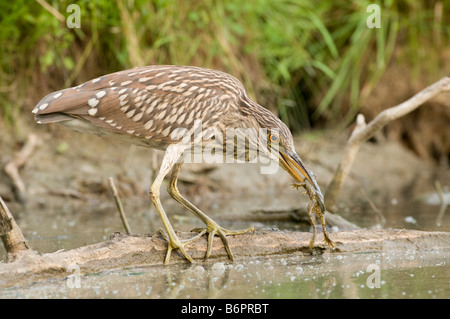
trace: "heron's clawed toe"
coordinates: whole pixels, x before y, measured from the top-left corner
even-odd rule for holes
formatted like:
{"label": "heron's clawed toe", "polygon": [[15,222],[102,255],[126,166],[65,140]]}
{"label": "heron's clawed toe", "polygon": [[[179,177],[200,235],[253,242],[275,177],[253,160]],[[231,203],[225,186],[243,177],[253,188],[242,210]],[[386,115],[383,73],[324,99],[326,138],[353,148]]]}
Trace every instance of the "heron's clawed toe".
{"label": "heron's clawed toe", "polygon": [[205,255],[205,260],[211,256],[213,245],[214,236],[217,235],[221,238],[230,260],[235,260],[228,242],[227,236],[232,235],[239,235],[244,234],[248,232],[254,232],[254,228],[252,227],[246,229],[238,230],[229,230],[224,228],[220,226],[215,222],[211,222],[207,224],[207,228],[198,228],[191,230],[194,231],[202,233],[200,234],[208,233],[207,251]]}
{"label": "heron's clawed toe", "polygon": [[189,244],[195,241],[205,234],[206,230],[201,231],[199,234],[189,239],[184,240],[180,240],[177,236],[171,236],[167,234],[161,229],[157,230],[165,239],[168,243],[168,246],[164,262],[166,264],[168,264],[170,260],[172,250],[174,249],[178,249],[189,262],[194,263],[194,261],[191,256],[187,253],[184,247]]}

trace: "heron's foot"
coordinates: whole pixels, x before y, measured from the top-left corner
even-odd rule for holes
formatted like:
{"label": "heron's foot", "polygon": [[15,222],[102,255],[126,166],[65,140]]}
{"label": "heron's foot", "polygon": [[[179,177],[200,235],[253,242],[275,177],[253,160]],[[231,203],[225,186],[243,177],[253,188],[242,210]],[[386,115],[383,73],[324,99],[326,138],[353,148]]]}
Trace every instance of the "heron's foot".
{"label": "heron's foot", "polygon": [[199,234],[189,239],[185,240],[180,240],[176,235],[172,236],[169,235],[161,229],[157,231],[167,240],[168,244],[168,246],[164,262],[164,264],[168,264],[170,260],[172,250],[174,249],[178,249],[184,256],[189,262],[194,263],[194,261],[191,256],[187,253],[184,247],[198,239],[206,233],[206,230],[201,231]]}
{"label": "heron's foot", "polygon": [[229,230],[224,228],[220,226],[216,223],[212,221],[209,221],[207,227],[208,228],[196,228],[191,231],[196,231],[203,235],[205,232],[208,233],[208,237],[207,250],[205,257],[206,260],[211,254],[213,245],[214,236],[217,235],[221,238],[230,260],[235,260],[233,255],[226,236],[231,235],[239,235],[244,234],[248,232],[254,232],[254,228],[252,227],[246,229],[238,230]]}

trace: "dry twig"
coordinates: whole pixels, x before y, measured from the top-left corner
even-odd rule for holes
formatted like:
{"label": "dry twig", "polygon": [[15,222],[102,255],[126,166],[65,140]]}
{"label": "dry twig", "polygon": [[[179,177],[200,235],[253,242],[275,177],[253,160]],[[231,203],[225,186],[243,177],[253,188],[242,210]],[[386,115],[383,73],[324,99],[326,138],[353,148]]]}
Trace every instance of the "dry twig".
{"label": "dry twig", "polygon": [[113,179],[114,178],[110,177],[109,176],[108,181],[111,189],[121,218],[124,227],[128,235],[132,235],[131,229],[127,220],[123,207],[122,203],[118,194],[118,192]]}
{"label": "dry twig", "polygon": [[38,137],[34,134],[29,134],[26,142],[20,151],[15,154],[12,160],[5,165],[4,170],[6,174],[11,180],[13,184],[14,190],[18,200],[22,203],[26,202],[25,201],[25,196],[26,190],[25,185],[22,180],[19,173],[19,169],[24,166],[33,152],[39,141]]}
{"label": "dry twig", "polygon": [[369,124],[365,125],[363,115],[358,115],[357,125],[355,129],[347,143],[343,158],[336,170],[332,180],[327,189],[325,195],[325,203],[328,209],[332,211],[335,210],[335,205],[343,183],[349,173],[350,169],[358,151],[360,146],[386,125],[390,122],[403,116],[411,112],[430,99],[443,92],[450,91],[450,77],[444,77],[439,81],[429,86],[406,101],[396,106],[387,109],[382,112],[375,118]]}

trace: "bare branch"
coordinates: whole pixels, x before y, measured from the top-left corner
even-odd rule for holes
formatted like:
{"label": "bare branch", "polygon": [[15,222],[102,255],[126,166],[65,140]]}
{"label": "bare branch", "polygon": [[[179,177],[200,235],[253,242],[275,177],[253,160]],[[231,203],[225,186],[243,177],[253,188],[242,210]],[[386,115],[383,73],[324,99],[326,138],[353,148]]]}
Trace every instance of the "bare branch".
{"label": "bare branch", "polygon": [[[403,116],[411,112],[430,99],[441,93],[450,91],[450,77],[444,77],[439,81],[429,86],[406,101],[398,105],[385,110],[382,112],[366,126],[362,124],[358,125],[348,141],[344,152],[344,156],[340,164],[337,168],[333,177],[325,193],[325,204],[330,211],[335,210],[336,201],[344,181],[348,175],[353,162],[361,145],[377,133],[381,129],[390,122]],[[361,116],[358,121],[361,121]]]}
{"label": "bare branch", "polygon": [[4,170],[6,174],[11,180],[13,184],[16,195],[19,201],[23,203],[25,200],[26,187],[21,178],[19,173],[19,169],[26,164],[29,158],[32,154],[39,141],[38,137],[34,134],[29,134],[26,142],[20,151],[15,154],[12,160],[5,165]]}
{"label": "bare branch", "polygon": [[108,181],[111,189],[121,218],[124,227],[128,235],[132,235],[131,229],[127,220],[123,207],[122,203],[118,194],[118,192],[113,179],[114,178],[110,177],[109,176]]}

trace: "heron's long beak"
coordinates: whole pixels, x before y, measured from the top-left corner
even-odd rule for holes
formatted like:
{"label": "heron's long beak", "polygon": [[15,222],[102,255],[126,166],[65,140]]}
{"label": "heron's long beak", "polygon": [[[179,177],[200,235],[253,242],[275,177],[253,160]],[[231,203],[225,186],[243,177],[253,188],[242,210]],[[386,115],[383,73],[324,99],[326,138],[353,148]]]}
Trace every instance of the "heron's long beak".
{"label": "heron's long beak", "polygon": [[[295,151],[290,151],[284,152],[280,150],[279,153],[279,162],[283,169],[285,169],[294,179],[300,183],[303,183],[305,178],[309,181],[316,191],[318,199],[317,199],[322,211],[325,211],[324,198],[319,187],[315,178],[314,174],[307,169],[302,161]],[[303,177],[299,174],[300,172],[303,176]]]}

